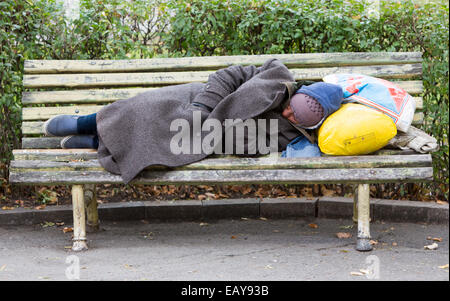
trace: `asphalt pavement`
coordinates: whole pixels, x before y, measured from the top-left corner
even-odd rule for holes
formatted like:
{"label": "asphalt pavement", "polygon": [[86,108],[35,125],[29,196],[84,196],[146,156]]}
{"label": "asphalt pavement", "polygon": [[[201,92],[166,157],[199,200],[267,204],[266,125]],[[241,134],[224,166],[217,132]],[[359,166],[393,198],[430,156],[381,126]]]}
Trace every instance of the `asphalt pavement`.
{"label": "asphalt pavement", "polygon": [[[374,250],[370,252],[359,252],[354,249],[357,228],[350,219],[303,218],[299,219],[253,219],[229,219],[204,222],[161,222],[135,221],[103,222],[101,232],[88,233],[89,251],[77,253],[70,251],[72,232],[62,232],[68,224],[59,226],[50,224],[0,226],[0,280],[181,280],[224,281],[233,280],[353,280],[357,281],[398,280],[449,280],[449,233],[448,224],[400,223],[374,221],[371,225],[371,232],[374,243]],[[353,236],[349,238],[338,238],[336,233],[347,233]],[[437,249],[429,250],[423,247],[437,243]]]}

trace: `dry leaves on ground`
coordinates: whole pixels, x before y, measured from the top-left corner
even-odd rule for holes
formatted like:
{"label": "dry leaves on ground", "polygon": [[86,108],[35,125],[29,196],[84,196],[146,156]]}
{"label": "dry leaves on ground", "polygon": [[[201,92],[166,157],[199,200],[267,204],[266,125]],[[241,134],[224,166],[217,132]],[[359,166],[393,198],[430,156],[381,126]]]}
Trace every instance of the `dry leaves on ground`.
{"label": "dry leaves on ground", "polygon": [[336,233],[336,236],[340,239],[347,239],[352,237],[352,234],[348,232],[340,232]]}
{"label": "dry leaves on ground", "polygon": [[318,228],[318,225],[313,223],[311,223],[307,225],[311,228],[315,228],[314,229]]}
{"label": "dry leaves on ground", "polygon": [[71,227],[65,227],[61,230],[65,233],[70,232],[73,232],[73,228]]}

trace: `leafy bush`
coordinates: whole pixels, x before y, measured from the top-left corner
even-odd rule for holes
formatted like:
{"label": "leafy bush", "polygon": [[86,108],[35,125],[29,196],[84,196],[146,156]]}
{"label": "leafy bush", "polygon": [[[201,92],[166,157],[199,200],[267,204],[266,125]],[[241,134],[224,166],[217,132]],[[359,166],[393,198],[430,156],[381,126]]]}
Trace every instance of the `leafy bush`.
{"label": "leafy bush", "polygon": [[20,139],[21,135],[20,131],[21,111],[20,98],[22,90],[22,80],[24,53],[34,45],[35,37],[38,34],[33,25],[35,20],[32,7],[25,1],[17,1],[8,0],[0,2],[0,101],[0,179],[1,187],[4,187],[6,181],[8,164],[12,157],[11,149],[20,146]]}
{"label": "leafy bush", "polygon": [[422,51],[424,59],[424,109],[427,117],[423,128],[439,140],[441,148],[434,154],[435,180],[432,185],[423,186],[422,192],[440,198],[448,199],[448,154],[448,7],[445,1],[418,6],[409,1],[396,2],[387,0],[381,2],[379,17],[369,17],[367,2],[355,0],[231,0],[191,1],[187,2],[174,0],[138,0],[130,1],[108,0],[80,0],[80,17],[72,23],[66,21],[59,0],[5,0],[0,3],[0,67],[2,74],[0,81],[0,122],[1,126],[0,155],[0,178],[6,179],[12,148],[20,148],[20,119],[23,59],[105,59],[146,58],[156,56],[191,56],[284,53],[397,51]]}

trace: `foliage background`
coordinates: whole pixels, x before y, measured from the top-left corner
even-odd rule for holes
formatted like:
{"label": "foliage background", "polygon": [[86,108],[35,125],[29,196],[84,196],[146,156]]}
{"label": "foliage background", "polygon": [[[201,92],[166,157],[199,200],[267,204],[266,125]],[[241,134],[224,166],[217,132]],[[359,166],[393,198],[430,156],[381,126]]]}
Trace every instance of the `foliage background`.
{"label": "foliage background", "polygon": [[448,68],[449,10],[446,0],[418,5],[411,1],[381,1],[378,16],[370,15],[368,3],[356,0],[304,0],[300,1],[284,0],[213,0],[209,1],[135,0],[125,2],[116,0],[80,0],[80,16],[70,23],[66,18],[60,0],[3,0],[0,4],[0,177],[1,182],[0,196],[10,193],[12,188],[8,183],[8,168],[12,155],[12,149],[20,148],[21,134],[21,102],[23,63],[25,59],[111,59],[192,56],[252,54],[369,51],[423,51],[424,108],[426,119],[422,128],[439,140],[440,150],[433,155],[435,181],[431,184],[421,185],[395,185],[386,187],[397,191],[383,196],[407,196],[411,199],[439,199],[449,201],[449,180],[448,173],[449,159],[448,136],[449,125]]}

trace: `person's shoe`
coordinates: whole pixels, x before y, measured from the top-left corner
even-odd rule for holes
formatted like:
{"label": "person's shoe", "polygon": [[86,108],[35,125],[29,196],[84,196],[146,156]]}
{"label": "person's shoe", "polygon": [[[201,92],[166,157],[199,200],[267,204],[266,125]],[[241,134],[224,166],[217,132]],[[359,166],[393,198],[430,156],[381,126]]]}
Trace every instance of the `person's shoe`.
{"label": "person's shoe", "polygon": [[96,143],[94,135],[71,135],[66,137],[65,137],[61,140],[60,144],[62,149],[81,148],[96,149],[98,146],[98,142]]}
{"label": "person's shoe", "polygon": [[77,120],[79,116],[75,115],[57,115],[47,120],[43,125],[43,129],[46,136],[63,136],[74,135],[78,134],[77,125]]}

